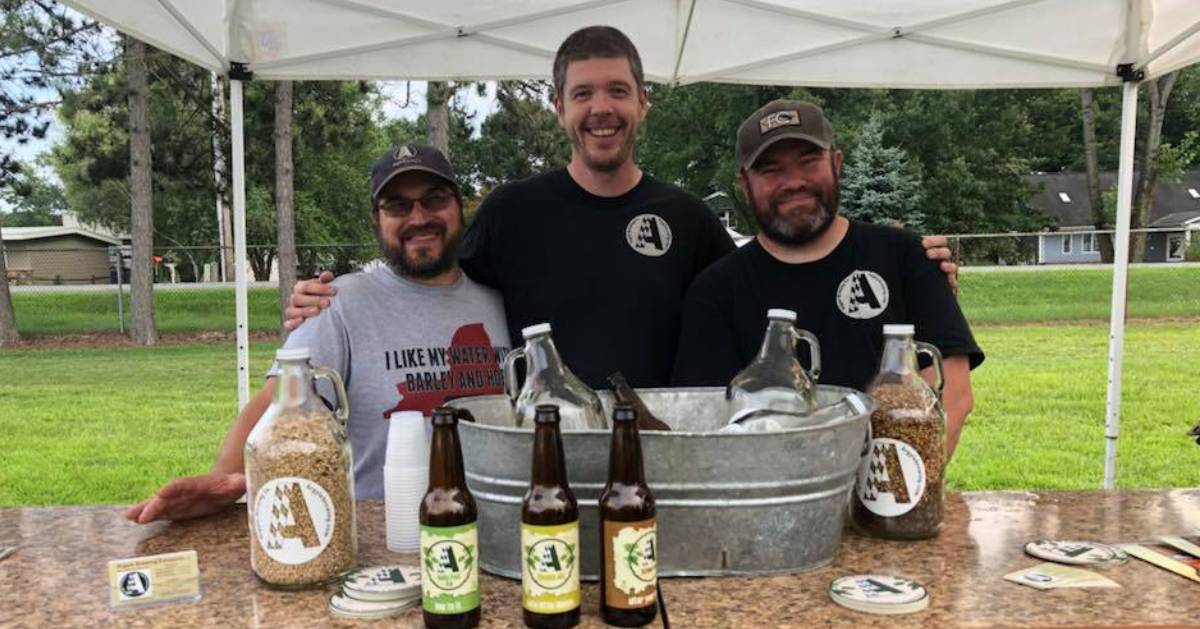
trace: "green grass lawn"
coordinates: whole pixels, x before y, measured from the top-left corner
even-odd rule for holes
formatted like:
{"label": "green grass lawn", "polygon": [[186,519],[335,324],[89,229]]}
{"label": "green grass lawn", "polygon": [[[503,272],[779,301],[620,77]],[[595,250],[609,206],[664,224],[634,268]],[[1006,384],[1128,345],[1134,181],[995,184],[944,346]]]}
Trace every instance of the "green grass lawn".
{"label": "green grass lawn", "polygon": [[[1110,306],[1111,272],[1102,270],[1068,269],[1048,271],[1008,272],[967,272],[962,275],[961,304],[972,324],[1035,322],[1108,319]],[[115,293],[22,293],[13,294],[15,315],[21,332],[32,336],[77,333],[115,332],[119,329]],[[1129,281],[1128,316],[1139,318],[1174,317],[1200,317],[1200,267],[1164,268],[1132,268]],[[160,286],[156,291],[156,315],[160,333],[187,333],[205,331],[231,331],[235,328],[233,289],[191,289],[179,286]],[[249,292],[250,331],[276,331],[279,311],[275,288],[255,288]]]}
{"label": "green grass lawn", "polygon": [[[0,471],[0,506],[129,503],[147,495],[167,479],[207,471],[236,405],[235,356],[232,344],[194,344],[145,348],[20,350],[0,352],[0,451],[5,455]],[[977,405],[947,477],[954,490],[1099,488],[1103,472],[1107,326],[1095,325],[980,327],[975,332],[989,359],[973,376]],[[1183,435],[1200,417],[1191,358],[1200,355],[1200,326],[1181,323],[1136,323],[1128,331],[1118,478],[1121,488],[1200,487],[1200,447]],[[275,344],[261,343],[252,347],[252,372],[261,374]]]}

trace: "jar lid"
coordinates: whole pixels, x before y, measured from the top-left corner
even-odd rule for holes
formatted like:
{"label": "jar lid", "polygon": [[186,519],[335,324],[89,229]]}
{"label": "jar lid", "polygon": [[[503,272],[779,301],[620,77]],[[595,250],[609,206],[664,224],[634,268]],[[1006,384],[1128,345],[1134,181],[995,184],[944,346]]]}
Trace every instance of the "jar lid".
{"label": "jar lid", "polygon": [[1097,542],[1074,540],[1036,540],[1028,543],[1025,547],[1026,553],[1037,558],[1058,563],[1072,565],[1107,565],[1121,563],[1128,559],[1128,555],[1118,548]]}
{"label": "jar lid", "polygon": [[913,335],[915,332],[915,327],[911,324],[885,324],[883,327],[883,335]]}
{"label": "jar lid", "polygon": [[278,349],[275,354],[276,360],[302,360],[311,358],[311,350],[305,347],[301,348]]}
{"label": "jar lid", "polygon": [[855,575],[842,577],[833,581],[829,586],[828,591],[833,602],[852,610],[868,613],[887,615],[912,613],[927,608],[929,603],[928,592],[924,586],[915,581],[902,577],[879,575]]}
{"label": "jar lid", "polygon": [[548,323],[541,323],[529,326],[522,329],[522,334],[525,339],[529,339],[530,337],[551,332],[551,324],[547,322]]}
{"label": "jar lid", "polygon": [[797,318],[797,313],[792,310],[777,308],[768,309],[767,317],[770,319],[785,319],[794,322]]}

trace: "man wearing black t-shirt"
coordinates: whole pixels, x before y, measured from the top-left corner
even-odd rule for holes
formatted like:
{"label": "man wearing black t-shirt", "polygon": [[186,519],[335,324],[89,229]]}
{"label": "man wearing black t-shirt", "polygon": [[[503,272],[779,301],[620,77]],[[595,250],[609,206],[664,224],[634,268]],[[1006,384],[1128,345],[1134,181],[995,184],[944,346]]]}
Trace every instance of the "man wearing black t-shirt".
{"label": "man wearing black t-shirt", "polygon": [[[555,110],[573,149],[568,166],[499,187],[486,197],[464,238],[460,252],[461,266],[472,279],[502,291],[511,340],[519,345],[522,327],[550,321],[556,343],[566,365],[592,388],[604,388],[606,375],[619,369],[634,387],[667,386],[675,360],[684,296],[695,276],[736,247],[708,206],[692,194],[643,173],[633,159],[636,131],[647,113],[648,95],[639,54],[630,40],[616,28],[592,25],[570,34],[559,48],[554,63]],[[333,276],[325,272],[320,279],[297,283],[287,313],[289,329],[324,308],[335,291],[327,284]],[[928,256],[943,260],[950,256],[943,239],[931,239]],[[944,263],[945,272],[953,276],[955,265]]]}
{"label": "man wearing black t-shirt", "polygon": [[740,126],[737,139],[738,181],[761,229],[755,240],[709,267],[693,283],[686,298],[680,343],[673,373],[673,385],[724,385],[756,355],[763,339],[768,308],[786,308],[798,312],[797,327],[814,332],[821,345],[823,383],[864,389],[878,367],[884,323],[912,323],[918,339],[935,344],[944,356],[948,454],[953,452],[963,424],[973,405],[969,371],[984,360],[949,285],[936,263],[927,259],[919,237],[897,229],[854,221],[838,215],[839,177],[843,154],[833,146],[833,130],[819,107],[805,102],[776,100],[760,109]]}

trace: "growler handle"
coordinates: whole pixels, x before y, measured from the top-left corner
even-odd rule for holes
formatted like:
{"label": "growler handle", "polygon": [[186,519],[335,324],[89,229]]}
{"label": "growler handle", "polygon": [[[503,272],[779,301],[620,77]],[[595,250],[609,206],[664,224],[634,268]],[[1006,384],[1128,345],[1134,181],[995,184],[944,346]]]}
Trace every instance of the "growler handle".
{"label": "growler handle", "polygon": [[936,374],[936,384],[935,388],[939,398],[943,395],[944,383],[943,359],[941,354],[937,347],[928,342],[915,342],[917,354],[927,354],[930,358]]}
{"label": "growler handle", "polygon": [[811,368],[809,370],[809,376],[814,383],[819,379],[821,372],[820,345],[817,337],[807,330],[802,330],[794,328],[792,330],[794,338],[797,343],[802,340],[807,343]]}
{"label": "growler handle", "polygon": [[337,408],[334,414],[343,430],[347,427],[347,423],[349,418],[349,404],[343,381],[339,374],[335,371],[323,366],[313,366],[312,370],[314,381],[323,378],[329,380],[333,385],[335,389],[337,400]]}
{"label": "growler handle", "polygon": [[504,360],[503,364],[504,386],[505,392],[511,403],[515,405],[518,396],[520,392],[517,380],[516,361],[525,359],[525,352],[523,346],[509,351]]}

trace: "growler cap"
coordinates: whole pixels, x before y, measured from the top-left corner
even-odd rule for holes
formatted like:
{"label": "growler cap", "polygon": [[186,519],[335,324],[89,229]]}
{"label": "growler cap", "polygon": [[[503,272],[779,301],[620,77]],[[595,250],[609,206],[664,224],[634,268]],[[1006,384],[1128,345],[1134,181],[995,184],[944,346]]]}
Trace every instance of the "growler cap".
{"label": "growler cap", "polygon": [[773,308],[768,310],[767,317],[770,319],[785,319],[794,322],[797,318],[797,313],[791,310],[778,308]]}
{"label": "growler cap", "polygon": [[300,348],[278,349],[275,354],[276,360],[301,360],[311,358],[311,352],[309,348]]}
{"label": "growler cap", "polygon": [[915,327],[911,324],[885,324],[883,327],[883,335],[913,335],[915,332]]}
{"label": "growler cap", "polygon": [[552,332],[551,331],[551,324],[547,322],[548,323],[541,323],[529,326],[522,329],[522,334],[525,339],[528,339],[535,336]]}

